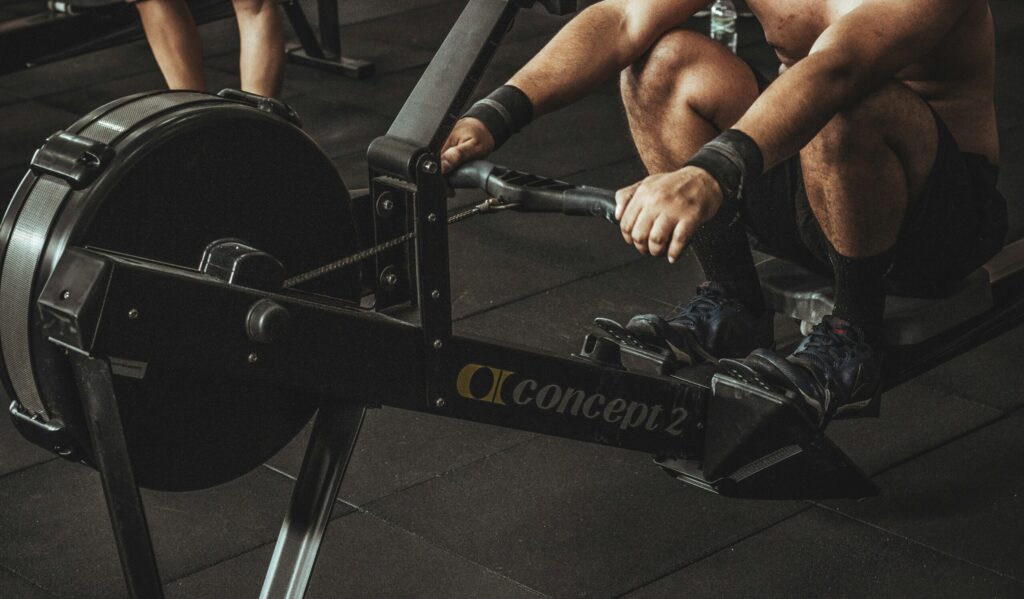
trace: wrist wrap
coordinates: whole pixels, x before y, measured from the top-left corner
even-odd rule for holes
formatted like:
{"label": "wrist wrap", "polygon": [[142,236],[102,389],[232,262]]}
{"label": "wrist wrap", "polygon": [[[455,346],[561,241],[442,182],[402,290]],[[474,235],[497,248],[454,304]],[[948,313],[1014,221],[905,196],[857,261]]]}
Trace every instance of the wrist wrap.
{"label": "wrist wrap", "polygon": [[745,184],[761,176],[764,167],[762,153],[756,142],[743,132],[735,129],[729,129],[700,148],[684,166],[694,166],[704,169],[719,183],[725,201],[735,201],[742,193]]}
{"label": "wrist wrap", "polygon": [[495,148],[500,147],[513,134],[518,132],[532,120],[533,112],[533,106],[528,96],[515,86],[504,85],[493,92],[485,98],[478,101],[471,106],[464,116],[479,119],[489,131],[495,140]]}

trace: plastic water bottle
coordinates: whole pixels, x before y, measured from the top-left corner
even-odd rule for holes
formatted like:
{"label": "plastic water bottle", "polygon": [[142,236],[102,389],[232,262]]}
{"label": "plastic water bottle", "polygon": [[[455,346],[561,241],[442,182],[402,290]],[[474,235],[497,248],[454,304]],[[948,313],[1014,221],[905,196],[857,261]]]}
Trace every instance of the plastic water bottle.
{"label": "plastic water bottle", "polygon": [[729,48],[734,53],[736,53],[737,47],[737,35],[736,30],[737,16],[737,12],[734,5],[731,0],[715,0],[710,9],[710,37]]}

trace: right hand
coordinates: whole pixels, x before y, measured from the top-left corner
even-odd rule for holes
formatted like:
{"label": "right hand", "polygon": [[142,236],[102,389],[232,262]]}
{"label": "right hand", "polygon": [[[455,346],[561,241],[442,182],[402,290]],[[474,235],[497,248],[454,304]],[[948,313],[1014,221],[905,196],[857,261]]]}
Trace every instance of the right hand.
{"label": "right hand", "polygon": [[459,119],[442,148],[440,156],[442,173],[448,173],[463,163],[468,161],[485,157],[494,150],[495,142],[493,136],[480,120],[470,117]]}

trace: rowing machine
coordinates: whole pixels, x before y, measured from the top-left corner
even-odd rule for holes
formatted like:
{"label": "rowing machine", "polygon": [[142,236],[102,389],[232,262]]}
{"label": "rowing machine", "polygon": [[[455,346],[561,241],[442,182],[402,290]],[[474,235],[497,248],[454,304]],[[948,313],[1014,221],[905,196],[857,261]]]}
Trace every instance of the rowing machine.
{"label": "rowing machine", "polygon": [[[471,0],[386,135],[374,141],[369,150],[370,192],[354,198],[286,105],[239,93],[162,92],[125,97],[96,110],[49,139],[36,155],[0,226],[0,375],[15,423],[27,438],[67,458],[96,466],[101,475],[129,591],[135,597],[160,597],[161,587],[137,486],[164,489],[199,489],[230,480],[257,466],[289,441],[319,407],[312,436],[265,582],[263,597],[300,597],[304,590],[366,406],[396,407],[652,453],[687,483],[728,496],[770,498],[864,496],[877,491],[871,482],[806,416],[792,396],[756,378],[719,373],[710,365],[676,368],[668,356],[603,320],[576,356],[563,356],[452,333],[446,224],[472,215],[510,210],[612,216],[611,193],[479,163],[468,165],[448,180],[439,173],[436,152],[520,6],[533,3]],[[989,285],[996,300],[988,310],[936,337],[944,345],[901,376],[966,350],[994,334],[993,323],[1016,324],[1021,318],[1020,260],[1010,255],[1005,275]],[[485,189],[495,199],[448,216],[448,183]],[[549,11],[563,13],[568,2],[544,2]],[[807,280],[779,287],[783,298]]]}

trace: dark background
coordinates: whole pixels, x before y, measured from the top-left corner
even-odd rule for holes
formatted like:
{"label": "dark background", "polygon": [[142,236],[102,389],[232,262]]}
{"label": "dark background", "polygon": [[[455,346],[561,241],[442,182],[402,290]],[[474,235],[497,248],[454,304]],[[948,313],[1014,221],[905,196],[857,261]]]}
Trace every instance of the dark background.
{"label": "dark background", "polygon": [[[394,410],[370,412],[310,587],[312,597],[610,597],[1024,597],[1024,374],[1024,329],[1018,329],[887,394],[879,420],[835,423],[829,433],[883,488],[881,496],[864,501],[758,502],[721,499],[684,486],[659,472],[645,455]],[[635,254],[605,222],[510,214],[476,219],[452,227],[453,304],[459,330],[565,353],[575,351],[592,317],[624,318],[641,311],[664,311],[688,295],[700,276],[690,257],[675,266]],[[0,417],[0,598],[112,597],[124,594],[98,477],[90,470],[61,461],[25,442]],[[284,94],[352,188],[366,186],[364,147],[383,133],[464,4],[456,0],[341,0],[342,38],[347,54],[376,62],[378,75],[363,82],[289,65]],[[258,592],[302,454],[297,442],[266,465],[228,485],[195,494],[145,493],[162,571],[170,597],[254,597]],[[0,194],[11,195],[33,150],[50,134],[106,100],[163,85],[146,45],[135,43],[0,78]],[[614,82],[569,109],[546,117],[505,146],[495,159],[522,170],[603,186],[623,186],[644,176],[627,133]],[[1003,152],[1002,188],[1019,213],[1024,191],[1024,7],[1019,0],[993,0],[999,53],[997,92]],[[480,89],[491,90],[536,52],[565,21],[533,10],[522,15]],[[203,26],[209,88],[237,86],[237,34],[232,20]],[[740,52],[767,69],[772,59],[755,24],[743,21]],[[3,2],[0,19],[38,10],[39,2]]]}

